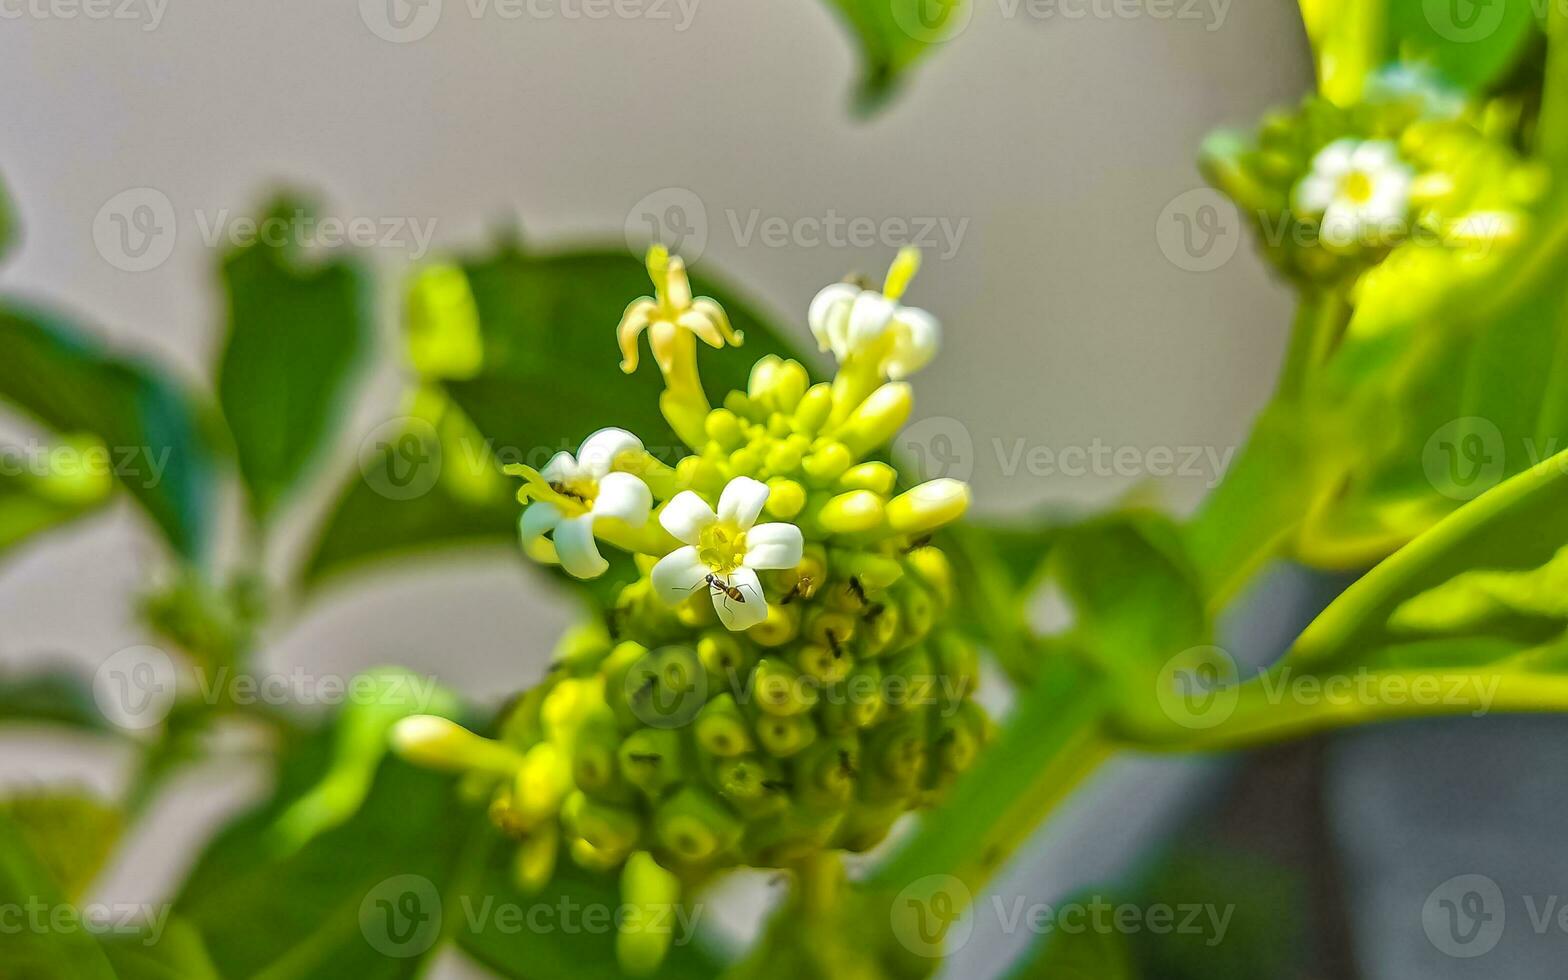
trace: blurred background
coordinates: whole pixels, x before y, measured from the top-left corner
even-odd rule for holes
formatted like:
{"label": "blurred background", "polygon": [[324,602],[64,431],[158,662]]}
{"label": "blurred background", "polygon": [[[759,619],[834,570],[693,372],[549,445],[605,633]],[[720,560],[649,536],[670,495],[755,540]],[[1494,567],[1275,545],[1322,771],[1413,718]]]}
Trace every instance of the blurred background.
{"label": "blurred background", "polygon": [[[0,274],[5,290],[66,307],[124,346],[200,379],[216,359],[223,303],[210,270],[230,224],[281,185],[314,193],[325,215],[372,219],[389,237],[369,252],[389,272],[484,242],[492,230],[515,225],[530,246],[645,242],[651,227],[676,238],[698,272],[718,273],[805,334],[804,309],[818,288],[852,271],[878,272],[901,244],[921,245],[926,263],[909,299],[942,318],[946,348],[918,380],[915,433],[972,483],[981,515],[1102,506],[1135,491],[1187,512],[1216,481],[1271,389],[1293,301],[1271,278],[1237,226],[1196,229],[1216,240],[1198,256],[1173,236],[1200,180],[1192,161],[1204,134],[1305,94],[1312,74],[1295,4],[1209,1],[1142,10],[1108,4],[979,2],[962,34],[921,65],[887,106],[869,116],[854,110],[858,63],[851,37],[825,3],[654,5],[646,16],[591,19],[565,0],[516,19],[479,0],[448,0],[437,19],[400,32],[369,3],[145,3],[97,19],[14,5],[0,29],[0,162],[18,205],[26,243]],[[1410,738],[1444,738],[1444,731],[1388,732],[1269,753],[1249,763],[1127,759],[1110,766],[1051,826],[997,891],[1050,901],[1127,872],[1155,841],[1215,823],[1250,832],[1295,867],[1330,860],[1316,816],[1326,785],[1355,800],[1349,881],[1308,881],[1332,902],[1352,902],[1369,927],[1352,941],[1332,908],[1300,976],[1435,976],[1464,965],[1424,945],[1419,902],[1431,886],[1421,853],[1453,848],[1405,831],[1470,794],[1450,785],[1389,795],[1386,771],[1408,769]],[[277,626],[261,652],[264,667],[345,674],[389,661],[434,674],[460,692],[492,702],[536,679],[570,612],[503,554],[399,565],[342,583]],[[0,667],[65,655],[89,668],[146,638],[131,613],[154,542],[126,503],[35,541],[0,567]],[[182,776],[94,892],[118,901],[157,901],[178,883],[197,839],[266,789],[266,771],[219,760]],[[75,781],[109,794],[123,784],[127,760],[15,734],[0,740],[0,783],[8,787]],[[1234,644],[1276,652],[1334,585],[1281,570],[1229,628]],[[150,259],[129,264],[105,239],[106,221],[124,204],[155,203],[160,236]],[[358,393],[342,454],[397,411],[398,374],[389,355]],[[948,975],[996,976],[1026,940],[981,920]],[[342,474],[323,472],[272,563],[295,564]],[[738,938],[750,934],[767,886],[743,879],[724,927]],[[397,295],[378,297],[386,350],[393,349]],[[605,358],[615,357],[611,322],[560,326],[603,334]],[[1385,895],[1399,868],[1414,869],[1410,895]],[[454,956],[438,976],[482,976]],[[7,417],[0,432],[25,439],[28,427]],[[1398,861],[1376,834],[1403,839]]]}

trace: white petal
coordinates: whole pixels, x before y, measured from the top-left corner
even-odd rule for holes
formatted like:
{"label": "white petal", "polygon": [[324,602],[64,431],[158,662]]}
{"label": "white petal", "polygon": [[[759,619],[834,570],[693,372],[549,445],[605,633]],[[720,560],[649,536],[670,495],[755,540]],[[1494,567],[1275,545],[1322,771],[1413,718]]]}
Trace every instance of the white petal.
{"label": "white petal", "polygon": [[617,518],[634,527],[639,527],[646,523],[652,504],[651,491],[641,479],[629,473],[615,472],[605,475],[599,482],[599,491],[592,507],[593,515]]}
{"label": "white petal", "polygon": [[1317,153],[1312,162],[1312,173],[1336,180],[1351,170],[1351,162],[1358,145],[1356,140],[1348,138],[1341,138],[1330,143]]}
{"label": "white petal", "polygon": [[540,471],[540,475],[548,482],[553,483],[565,482],[576,478],[581,475],[581,469],[572,454],[562,451],[556,453]]}
{"label": "white petal", "polygon": [[850,312],[848,331],[848,343],[850,351],[858,350],[880,338],[887,329],[898,310],[898,304],[879,293],[872,291],[863,291],[857,297]]}
{"label": "white petal", "polygon": [[685,544],[696,544],[702,530],[716,522],[717,518],[710,506],[692,490],[683,491],[665,505],[659,516],[660,524],[671,534]]}
{"label": "white petal", "polygon": [[553,544],[543,536],[557,527],[562,517],[560,510],[549,502],[539,501],[531,504],[525,508],[518,523],[523,552],[536,561],[557,562],[558,558]]}
{"label": "white petal", "polygon": [[1369,140],[1359,144],[1351,155],[1350,163],[1352,168],[1376,175],[1385,170],[1397,165],[1398,157],[1397,150],[1391,142],[1383,140]]}
{"label": "white petal", "polygon": [[736,477],[729,482],[722,491],[718,509],[719,520],[744,531],[754,524],[769,495],[768,487],[764,483],[749,477]]}
{"label": "white petal", "polygon": [[740,597],[736,598],[722,591],[711,590],[715,611],[726,628],[733,631],[742,631],[767,619],[767,607],[757,575],[751,569],[743,567],[736,570],[726,577],[726,584],[739,591]]}
{"label": "white petal", "polygon": [[609,473],[617,456],[624,452],[637,452],[643,450],[643,444],[635,435],[622,429],[610,427],[599,430],[587,437],[580,448],[577,458],[579,467],[588,475],[599,478]]}
{"label": "white petal", "polygon": [[940,324],[934,316],[925,310],[905,306],[899,312],[895,345],[892,353],[884,362],[884,371],[891,380],[901,380],[921,369],[935,356],[940,341]]}
{"label": "white petal", "polygon": [[842,328],[850,306],[860,290],[852,284],[840,282],[825,287],[813,299],[808,310],[808,324],[819,345],[819,349],[825,351],[832,347],[834,334],[843,332],[832,328],[836,326]]}
{"label": "white petal", "polygon": [[755,569],[780,569],[793,568],[801,562],[803,551],[803,536],[798,526],[786,523],[766,523],[751,528],[746,535],[747,550],[744,560],[744,566]]}
{"label": "white petal", "polygon": [[710,570],[699,558],[696,547],[686,546],[668,554],[657,562],[651,572],[651,582],[656,596],[669,605],[676,605],[695,594],[698,586],[703,585]]}
{"label": "white petal", "polygon": [[593,514],[585,514],[578,517],[562,520],[555,529],[554,540],[557,554],[562,566],[569,574],[581,579],[595,578],[608,569],[608,562],[600,555],[593,533]]}
{"label": "white petal", "polygon": [[1293,194],[1292,209],[1302,215],[1315,215],[1323,213],[1333,201],[1337,193],[1338,180],[1314,173],[1306,176],[1297,184]]}
{"label": "white petal", "polygon": [[1321,242],[1330,249],[1347,247],[1354,243],[1359,233],[1359,216],[1353,207],[1336,202],[1327,209],[1320,225],[1319,236]]}

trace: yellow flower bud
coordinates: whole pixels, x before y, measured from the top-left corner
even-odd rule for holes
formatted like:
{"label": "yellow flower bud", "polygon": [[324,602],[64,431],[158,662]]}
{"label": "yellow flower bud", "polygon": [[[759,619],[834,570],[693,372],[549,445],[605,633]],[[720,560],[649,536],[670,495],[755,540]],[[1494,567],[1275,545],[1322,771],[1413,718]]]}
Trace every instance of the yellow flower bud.
{"label": "yellow flower bud", "polygon": [[806,497],[804,488],[796,481],[782,477],[775,477],[767,481],[769,495],[765,505],[767,513],[782,520],[790,520],[799,514],[805,503]]}
{"label": "yellow flower bud", "polygon": [[883,496],[891,494],[896,483],[897,473],[889,464],[878,461],[871,461],[853,466],[840,477],[837,486],[842,490],[865,489]]}
{"label": "yellow flower bud", "polygon": [[551,821],[531,831],[519,844],[514,857],[514,878],[520,890],[529,895],[536,893],[548,883],[554,872],[559,845],[560,834],[558,824]]}
{"label": "yellow flower bud", "polygon": [[874,449],[890,442],[907,421],[913,409],[912,387],[905,382],[889,382],[879,387],[852,412],[835,435],[857,456],[862,456]]}
{"label": "yellow flower bud", "polygon": [[830,441],[803,459],[801,465],[811,485],[815,487],[825,487],[830,485],[842,475],[854,461],[848,448],[840,442]]}
{"label": "yellow flower bud", "polygon": [[453,771],[478,770],[511,775],[523,762],[523,756],[505,743],[481,737],[445,718],[432,715],[414,715],[398,721],[391,731],[391,742],[394,750],[404,759],[416,765]]}
{"label": "yellow flower bud", "polygon": [[819,431],[830,415],[833,403],[831,385],[827,383],[819,383],[809,388],[804,394],[795,408],[793,422],[796,431],[813,435]]}
{"label": "yellow flower bud", "polygon": [[885,506],[881,497],[870,491],[858,490],[836,495],[825,504],[818,515],[818,521],[827,532],[838,534],[847,534],[870,531],[882,526],[885,518]]}
{"label": "yellow flower bud", "polygon": [[711,410],[706,418],[704,427],[708,437],[727,450],[733,450],[744,442],[744,434],[740,420],[734,413],[724,408]]}
{"label": "yellow flower bud", "polygon": [[918,534],[933,530],[960,518],[967,511],[971,495],[968,484],[948,477],[926,482],[894,498],[887,506],[887,521],[892,530],[905,534]]}

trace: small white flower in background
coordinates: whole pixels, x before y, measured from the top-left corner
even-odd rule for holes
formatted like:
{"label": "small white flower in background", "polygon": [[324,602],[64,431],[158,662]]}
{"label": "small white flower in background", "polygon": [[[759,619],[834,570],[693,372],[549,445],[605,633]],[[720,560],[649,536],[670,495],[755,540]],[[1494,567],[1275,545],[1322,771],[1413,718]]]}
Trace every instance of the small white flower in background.
{"label": "small white flower in background", "polygon": [[1400,160],[1394,143],[1384,140],[1359,141],[1345,137],[1326,145],[1313,159],[1311,172],[1294,187],[1292,207],[1300,215],[1321,216],[1320,239],[1329,247],[1345,247],[1358,243],[1380,244],[1407,231],[1406,224],[1413,170]]}
{"label": "small white flower in background", "polygon": [[603,573],[609,565],[599,552],[594,536],[594,523],[601,518],[615,518],[635,528],[646,523],[652,504],[652,494],[642,479],[629,473],[611,471],[616,459],[625,452],[641,452],[644,446],[636,436],[619,428],[606,428],[593,433],[583,442],[577,455],[559,451],[537,475],[525,467],[508,467],[534,484],[545,483],[548,493],[541,487],[536,498],[523,512],[520,527],[525,552],[536,557],[556,559],[569,574],[579,578],[593,578]]}
{"label": "small white flower in background", "polygon": [[918,253],[908,248],[895,260],[882,293],[846,281],[828,286],[819,292],[808,309],[808,324],[823,351],[832,350],[841,365],[852,357],[867,356],[878,361],[878,374],[896,381],[908,377],[926,365],[935,356],[940,340],[939,320],[926,311],[897,302],[918,267]]}
{"label": "small white flower in background", "polygon": [[756,570],[793,568],[802,561],[803,537],[799,527],[785,523],[754,524],[769,495],[768,486],[754,479],[736,476],[722,490],[717,513],[699,496],[688,489],[671,499],[660,514],[660,524],[685,545],[661,559],[650,572],[654,590],[667,604],[676,605],[693,595],[699,586],[708,589],[720,621],[731,631],[744,630],[766,619],[768,610]]}

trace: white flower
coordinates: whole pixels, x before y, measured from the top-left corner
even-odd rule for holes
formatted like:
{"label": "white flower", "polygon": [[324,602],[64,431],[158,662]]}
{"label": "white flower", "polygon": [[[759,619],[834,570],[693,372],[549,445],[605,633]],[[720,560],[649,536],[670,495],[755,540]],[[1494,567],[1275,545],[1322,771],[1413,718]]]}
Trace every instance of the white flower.
{"label": "white flower", "polygon": [[[537,475],[525,467],[508,467],[533,482],[546,484],[548,493],[541,489],[540,496],[523,511],[520,526],[525,551],[533,555],[554,556],[568,573],[579,578],[593,578],[603,573],[609,566],[599,552],[594,536],[594,523],[601,518],[615,518],[635,528],[646,523],[653,500],[648,486],[638,477],[629,473],[611,471],[615,461],[623,452],[641,452],[644,446],[636,436],[617,428],[605,428],[593,433],[583,442],[576,457],[565,451],[557,453]],[[553,547],[544,536],[553,532]]]}
{"label": "white flower", "polygon": [[742,631],[766,619],[767,607],[756,570],[793,568],[801,562],[804,540],[798,527],[785,523],[754,524],[770,493],[766,485],[754,479],[736,476],[722,490],[717,513],[699,496],[688,489],[671,499],[660,514],[661,525],[685,545],[661,559],[652,570],[651,581],[657,595],[672,606],[683,601],[701,587],[708,590],[719,618],[729,630]]}
{"label": "white flower", "polygon": [[899,304],[898,300],[919,266],[918,251],[905,248],[894,261],[882,293],[847,282],[830,285],[819,292],[808,309],[808,324],[823,351],[832,350],[841,365],[853,356],[872,359],[879,375],[898,381],[916,372],[932,359],[939,345],[940,327],[936,318],[924,310]]}
{"label": "white flower", "polygon": [[1320,238],[1329,247],[1345,247],[1358,242],[1381,243],[1405,231],[1413,170],[1399,159],[1395,145],[1385,140],[1359,141],[1345,137],[1328,144],[1313,158],[1311,171],[1294,188],[1292,206],[1299,215],[1321,216]]}

